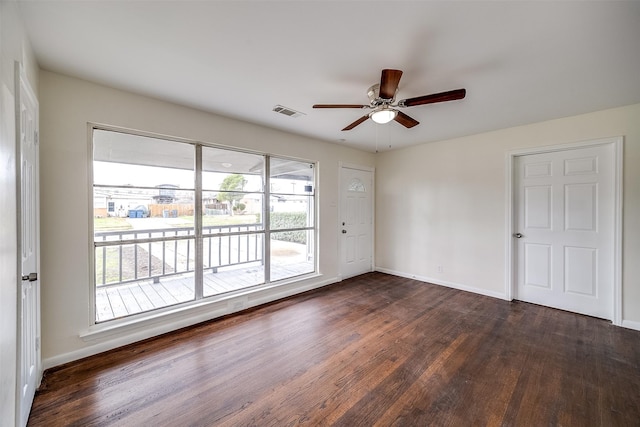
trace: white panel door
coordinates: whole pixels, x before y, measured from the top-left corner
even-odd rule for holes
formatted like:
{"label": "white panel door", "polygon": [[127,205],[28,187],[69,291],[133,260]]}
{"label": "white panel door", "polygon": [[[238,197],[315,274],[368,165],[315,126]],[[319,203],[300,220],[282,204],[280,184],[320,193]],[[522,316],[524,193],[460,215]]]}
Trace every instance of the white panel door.
{"label": "white panel door", "polygon": [[613,311],[614,253],[615,160],[613,144],[604,145],[516,157],[515,163],[516,185],[515,197],[516,209],[516,224],[515,233],[517,257],[517,299],[547,306],[612,320]]}
{"label": "white panel door", "polygon": [[19,274],[21,279],[18,309],[18,333],[19,337],[18,358],[18,406],[20,425],[26,425],[35,393],[41,377],[40,348],[40,294],[38,273],[39,237],[38,212],[39,208],[38,185],[38,107],[36,99],[20,67],[16,65],[17,93],[16,101],[19,155],[18,178],[20,185],[18,205],[18,246],[20,251],[21,263]]}
{"label": "white panel door", "polygon": [[369,170],[363,170],[342,166],[340,179],[341,185],[340,225],[341,261],[341,276],[345,278],[372,271],[373,263],[373,172]]}

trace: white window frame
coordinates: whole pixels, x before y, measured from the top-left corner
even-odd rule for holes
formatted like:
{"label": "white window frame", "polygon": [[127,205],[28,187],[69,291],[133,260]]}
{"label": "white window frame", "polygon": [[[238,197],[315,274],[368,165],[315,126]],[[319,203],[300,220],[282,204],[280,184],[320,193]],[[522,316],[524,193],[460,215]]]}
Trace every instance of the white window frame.
{"label": "white window frame", "polygon": [[[284,285],[318,275],[318,205],[317,201],[318,165],[316,161],[247,150],[187,139],[101,124],[88,123],[89,189],[89,270],[90,296],[89,300],[90,328],[123,322],[127,323],[158,317],[193,306],[201,305],[205,301],[213,301],[275,286]],[[117,132],[136,136],[140,136],[193,145],[195,149],[195,164],[194,168],[195,180],[194,202],[195,200],[194,227],[195,247],[202,243],[203,236],[202,229],[202,215],[203,211],[202,200],[202,148],[207,147],[262,156],[264,160],[264,167],[262,217],[263,229],[250,233],[263,235],[264,282],[258,285],[222,294],[203,296],[203,251],[199,250],[194,271],[194,299],[189,301],[98,322],[96,320],[96,293],[97,289],[96,274],[96,246],[94,230],[94,178],[93,173],[94,151],[94,138],[93,134],[95,130]],[[313,212],[313,226],[270,230],[270,219],[270,162],[272,158],[302,162],[311,164],[314,170],[313,179],[313,191],[310,196]],[[270,244],[271,234],[286,231],[308,231],[312,234],[313,271],[299,275],[271,281],[271,261]],[[148,239],[126,240],[126,244],[145,243]],[[218,237],[237,234],[237,232],[214,234]]]}

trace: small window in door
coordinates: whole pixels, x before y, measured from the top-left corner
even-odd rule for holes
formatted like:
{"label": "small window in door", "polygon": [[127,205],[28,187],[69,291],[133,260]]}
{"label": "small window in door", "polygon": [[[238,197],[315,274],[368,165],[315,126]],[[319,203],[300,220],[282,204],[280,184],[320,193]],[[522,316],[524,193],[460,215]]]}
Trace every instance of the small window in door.
{"label": "small window in door", "polygon": [[349,191],[358,192],[366,192],[365,186],[364,185],[359,179],[355,178],[349,183],[348,189]]}

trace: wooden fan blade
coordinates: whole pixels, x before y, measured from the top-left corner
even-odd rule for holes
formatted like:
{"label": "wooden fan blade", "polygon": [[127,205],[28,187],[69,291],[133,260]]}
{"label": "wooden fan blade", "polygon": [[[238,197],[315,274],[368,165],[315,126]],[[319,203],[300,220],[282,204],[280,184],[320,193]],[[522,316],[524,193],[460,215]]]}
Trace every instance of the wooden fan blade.
{"label": "wooden fan blade", "polygon": [[352,129],[365,121],[369,118],[369,115],[365,115],[349,125],[345,127],[342,131],[347,131]]}
{"label": "wooden fan blade", "polygon": [[363,109],[361,108],[366,108],[369,106],[358,104],[316,104],[311,108],[358,108]]}
{"label": "wooden fan blade", "polygon": [[382,72],[380,85],[379,90],[379,97],[383,99],[394,99],[396,92],[399,82],[403,73],[401,70],[388,69],[384,69]]}
{"label": "wooden fan blade", "polygon": [[414,106],[442,102],[456,100],[464,98],[466,94],[466,89],[458,89],[450,91],[434,94],[411,98],[403,100],[397,103],[400,106],[409,107]]}
{"label": "wooden fan blade", "polygon": [[419,124],[420,123],[416,120],[400,111],[398,111],[396,116],[394,120],[407,128],[411,128]]}

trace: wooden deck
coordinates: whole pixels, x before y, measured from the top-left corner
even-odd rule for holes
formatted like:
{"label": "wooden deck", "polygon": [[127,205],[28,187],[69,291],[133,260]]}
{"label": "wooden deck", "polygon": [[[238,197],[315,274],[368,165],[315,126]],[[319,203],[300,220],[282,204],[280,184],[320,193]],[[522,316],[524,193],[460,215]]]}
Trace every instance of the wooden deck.
{"label": "wooden deck", "polygon": [[[112,285],[98,288],[96,292],[96,321],[100,322],[169,306],[193,300],[194,296],[194,288],[193,273],[162,278],[156,283],[151,279],[119,285]],[[259,285],[264,283],[264,270],[262,265],[249,264],[232,270],[213,272],[209,270],[204,273],[203,293],[205,297],[223,294],[237,290]],[[271,282],[312,272],[314,267],[310,261],[301,263],[272,265],[271,276]]]}

